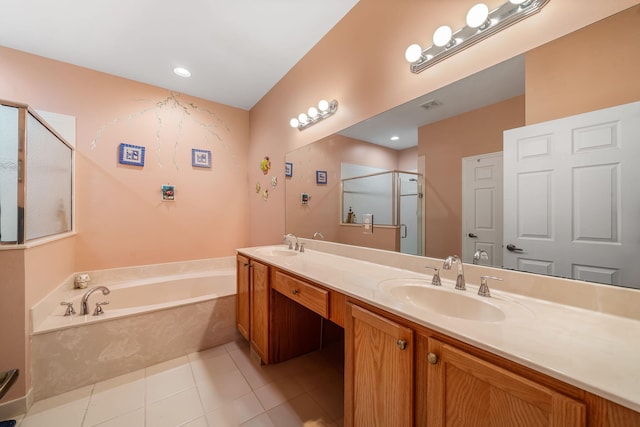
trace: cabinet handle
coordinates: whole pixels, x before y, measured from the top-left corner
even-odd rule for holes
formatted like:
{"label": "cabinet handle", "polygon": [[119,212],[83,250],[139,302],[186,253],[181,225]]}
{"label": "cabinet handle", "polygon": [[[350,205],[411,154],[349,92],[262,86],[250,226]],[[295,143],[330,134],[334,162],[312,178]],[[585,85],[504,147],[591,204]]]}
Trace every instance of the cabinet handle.
{"label": "cabinet handle", "polygon": [[427,359],[429,363],[435,365],[438,363],[439,359],[438,355],[432,352],[431,352],[429,353],[428,354]]}
{"label": "cabinet handle", "polygon": [[292,292],[295,296],[296,295],[299,293],[299,290],[295,288],[292,290]]}
{"label": "cabinet handle", "polygon": [[397,343],[397,347],[401,350],[405,350],[407,347],[407,341],[403,339],[398,339],[396,345]]}

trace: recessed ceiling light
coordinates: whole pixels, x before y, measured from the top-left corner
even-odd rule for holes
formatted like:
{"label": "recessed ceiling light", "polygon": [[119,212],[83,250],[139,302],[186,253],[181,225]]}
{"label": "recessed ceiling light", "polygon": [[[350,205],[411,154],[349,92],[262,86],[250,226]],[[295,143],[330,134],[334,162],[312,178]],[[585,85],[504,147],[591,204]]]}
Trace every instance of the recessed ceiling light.
{"label": "recessed ceiling light", "polygon": [[392,141],[396,141],[400,139],[399,136],[393,136],[389,139]]}
{"label": "recessed ceiling light", "polygon": [[181,67],[177,67],[173,69],[173,72],[177,75],[181,77],[189,77],[191,76],[191,72],[185,68]]}

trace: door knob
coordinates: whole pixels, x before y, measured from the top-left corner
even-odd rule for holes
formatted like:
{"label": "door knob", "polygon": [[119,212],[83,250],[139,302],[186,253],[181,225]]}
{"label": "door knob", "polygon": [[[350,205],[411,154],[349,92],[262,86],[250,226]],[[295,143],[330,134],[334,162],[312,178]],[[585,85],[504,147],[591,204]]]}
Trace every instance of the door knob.
{"label": "door knob", "polygon": [[468,233],[468,237],[471,238],[478,238],[478,236],[476,234],[472,233]]}
{"label": "door knob", "polygon": [[506,247],[508,251],[513,252],[519,252],[519,253],[523,252],[523,249],[517,247],[513,244],[508,244]]}
{"label": "door knob", "polygon": [[397,341],[397,345],[400,350],[405,350],[407,346],[407,341],[403,339],[398,339]]}

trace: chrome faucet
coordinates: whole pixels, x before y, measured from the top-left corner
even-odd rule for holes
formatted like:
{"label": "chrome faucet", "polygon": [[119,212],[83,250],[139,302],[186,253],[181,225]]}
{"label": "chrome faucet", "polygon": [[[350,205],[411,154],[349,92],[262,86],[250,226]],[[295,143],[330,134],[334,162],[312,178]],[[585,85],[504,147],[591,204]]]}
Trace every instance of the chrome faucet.
{"label": "chrome faucet", "polygon": [[473,264],[478,264],[482,260],[489,260],[489,256],[485,250],[479,249],[474,253],[473,258]]}
{"label": "chrome faucet", "polygon": [[450,270],[454,261],[457,265],[457,276],[455,290],[466,290],[464,274],[462,261],[458,255],[453,255],[446,258],[443,264],[442,268],[446,270]]}
{"label": "chrome faucet", "polygon": [[81,310],[80,315],[87,315],[89,314],[88,305],[88,299],[92,293],[99,290],[102,291],[103,295],[106,295],[110,293],[110,291],[107,287],[103,286],[97,286],[88,290],[83,296],[81,300]]}
{"label": "chrome faucet", "polygon": [[[297,251],[299,250],[299,245],[297,236],[291,233],[289,233],[284,236],[284,240],[289,243],[289,247],[287,248]],[[293,238],[295,238],[295,248],[294,248],[290,239],[288,239],[292,237]]]}

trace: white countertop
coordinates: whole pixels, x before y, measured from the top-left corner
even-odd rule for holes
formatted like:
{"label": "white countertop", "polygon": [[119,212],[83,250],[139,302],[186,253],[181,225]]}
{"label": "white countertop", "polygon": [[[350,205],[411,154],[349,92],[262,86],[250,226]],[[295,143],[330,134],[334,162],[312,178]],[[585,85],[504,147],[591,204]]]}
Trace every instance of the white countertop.
{"label": "white countertop", "polygon": [[[237,249],[239,253],[263,261],[390,312],[433,330],[439,331],[464,342],[499,355],[634,410],[640,412],[640,320],[575,307],[491,288],[491,303],[501,308],[507,316],[504,320],[493,322],[469,320],[446,316],[416,306],[407,300],[392,297],[379,285],[385,280],[403,278],[430,280],[432,275],[311,249],[293,256],[273,256],[263,247]],[[467,279],[466,296],[482,299],[476,295],[478,286]],[[443,287],[454,291],[455,282],[442,278]],[[286,250],[286,246],[276,246],[280,250]]]}

